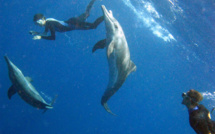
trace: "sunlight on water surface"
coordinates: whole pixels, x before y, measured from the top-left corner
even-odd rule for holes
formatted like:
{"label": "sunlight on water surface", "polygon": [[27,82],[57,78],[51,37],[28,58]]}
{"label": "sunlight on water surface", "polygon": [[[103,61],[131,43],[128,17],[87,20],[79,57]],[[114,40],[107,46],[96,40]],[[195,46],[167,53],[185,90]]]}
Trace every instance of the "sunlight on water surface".
{"label": "sunlight on water surface", "polygon": [[123,0],[124,4],[129,7],[141,22],[153,32],[153,34],[167,42],[174,41],[172,40],[176,41],[176,40],[172,34],[165,28],[160,25],[155,19],[162,19],[162,15],[159,14],[154,7],[153,4],[147,1],[142,0],[138,1],[138,3],[142,8],[137,9],[132,3],[130,0]]}

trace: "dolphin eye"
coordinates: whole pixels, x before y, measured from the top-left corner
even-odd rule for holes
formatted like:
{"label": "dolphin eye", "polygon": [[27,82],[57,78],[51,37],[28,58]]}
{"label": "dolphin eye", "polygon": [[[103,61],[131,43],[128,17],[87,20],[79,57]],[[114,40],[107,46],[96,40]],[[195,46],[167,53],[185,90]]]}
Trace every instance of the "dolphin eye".
{"label": "dolphin eye", "polygon": [[118,29],[118,26],[116,25],[113,26],[117,29]]}

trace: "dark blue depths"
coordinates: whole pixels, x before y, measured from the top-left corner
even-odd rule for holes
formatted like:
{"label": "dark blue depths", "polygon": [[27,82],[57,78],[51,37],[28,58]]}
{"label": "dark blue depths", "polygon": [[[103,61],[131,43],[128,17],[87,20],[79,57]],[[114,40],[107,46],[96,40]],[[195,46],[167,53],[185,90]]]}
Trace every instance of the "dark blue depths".
{"label": "dark blue depths", "polygon": [[[215,89],[214,70],[214,50],[214,26],[215,22],[214,9],[215,4],[211,1],[173,1],[163,0],[159,2],[154,0],[146,1],[129,0],[135,8],[141,10],[141,4],[150,2],[158,13],[162,15],[162,19],[154,18],[163,28],[167,29],[174,36],[175,40],[166,41],[154,34],[150,27],[145,26],[129,6],[126,6],[126,0],[110,0],[96,1],[93,7],[88,21],[92,22],[98,17],[102,15],[100,5],[104,4],[108,9],[112,10],[115,17],[119,21],[123,28],[130,48],[131,58],[137,67],[137,71],[129,75],[126,81],[117,93],[112,97],[108,103],[112,111],[118,115],[116,117],[107,113],[100,104],[100,99],[107,85],[108,79],[108,67],[105,50],[99,50],[93,54],[91,52],[93,45],[98,41],[105,38],[105,28],[103,22],[96,30],[80,31],[73,31],[65,33],[56,33],[56,41],[50,41],[42,40],[34,41],[27,31],[33,30],[42,31],[43,29],[34,25],[32,20],[35,13],[43,13],[48,17],[52,17],[61,20],[65,20],[71,17],[83,13],[89,1],[83,0],[59,1],[55,0],[47,1],[34,1],[14,0],[10,1],[2,0],[0,6],[0,58],[0,100],[0,134],[25,134],[29,133],[33,134],[44,133],[60,134],[61,133],[69,134],[73,133],[78,134],[143,134],[166,134],[170,133],[177,134],[190,134],[194,132],[189,125],[187,109],[181,103],[181,93],[193,88],[198,90],[203,93],[207,91],[212,93]],[[33,80],[33,84],[48,102],[57,94],[59,96],[52,110],[48,110],[45,114],[25,103],[18,95],[14,95],[10,101],[7,97],[7,91],[11,84],[8,77],[8,72],[6,64],[3,58],[5,54],[21,69],[26,76],[30,76]],[[212,109],[214,100],[204,100],[203,103],[208,109]],[[179,6],[184,12],[179,12]]]}

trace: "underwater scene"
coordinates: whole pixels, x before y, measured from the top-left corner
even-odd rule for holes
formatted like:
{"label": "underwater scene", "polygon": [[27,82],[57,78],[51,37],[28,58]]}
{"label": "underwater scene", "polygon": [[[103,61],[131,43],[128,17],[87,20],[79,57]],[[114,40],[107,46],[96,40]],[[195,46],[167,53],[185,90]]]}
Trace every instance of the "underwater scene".
{"label": "underwater scene", "polygon": [[0,134],[196,134],[215,134],[215,15],[215,0],[87,0],[9,0],[1,0],[0,9],[0,109]]}

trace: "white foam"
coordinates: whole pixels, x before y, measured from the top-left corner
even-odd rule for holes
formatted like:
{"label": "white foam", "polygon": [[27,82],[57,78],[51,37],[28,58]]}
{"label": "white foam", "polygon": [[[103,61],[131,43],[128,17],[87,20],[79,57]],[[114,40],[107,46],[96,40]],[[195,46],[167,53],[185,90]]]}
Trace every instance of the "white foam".
{"label": "white foam", "polygon": [[211,92],[213,93],[207,91],[205,92],[202,93],[202,94],[204,98],[204,99],[211,100],[215,101],[215,92]]}
{"label": "white foam", "polygon": [[215,107],[215,92],[211,92],[207,91],[206,92],[202,92],[203,97],[204,99],[203,103],[205,103],[207,107],[208,109],[209,107],[209,111],[213,108]]}

